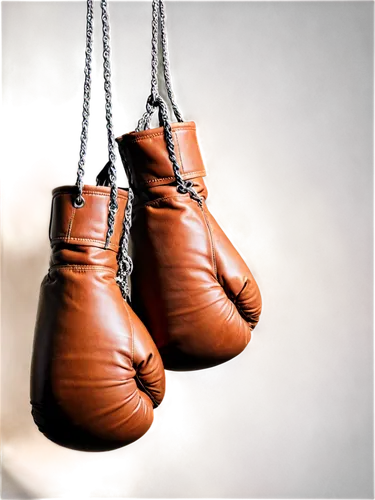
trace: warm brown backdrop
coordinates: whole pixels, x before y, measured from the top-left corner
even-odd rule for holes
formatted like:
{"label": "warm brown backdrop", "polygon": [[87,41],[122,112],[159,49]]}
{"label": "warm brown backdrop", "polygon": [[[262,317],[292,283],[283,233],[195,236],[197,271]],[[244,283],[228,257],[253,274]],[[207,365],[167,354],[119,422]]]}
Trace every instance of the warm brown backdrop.
{"label": "warm brown backdrop", "polygon": [[[120,495],[140,498],[248,498],[261,495],[282,496],[371,498],[372,452],[372,160],[372,4],[357,2],[246,3],[168,3],[171,51],[176,89],[186,117],[198,123],[209,168],[212,197],[211,206],[225,228],[231,227],[237,244],[247,258],[262,289],[265,307],[263,320],[246,355],[215,374],[177,375],[185,390],[190,419],[186,438],[163,441],[157,432],[122,453],[133,458],[128,471],[112,481],[120,486]],[[4,94],[12,91],[15,103],[44,94],[58,104],[72,98],[81,79],[80,68],[83,46],[84,4],[7,3],[3,6],[3,65],[2,86]],[[147,88],[149,5],[143,2],[119,2],[113,5],[114,61],[116,87],[120,102],[125,105],[134,125],[141,110],[140,102]],[[27,373],[23,372],[18,384],[27,387]],[[30,312],[30,329],[21,333],[31,337],[33,316]],[[15,473],[22,482],[23,471]]]}

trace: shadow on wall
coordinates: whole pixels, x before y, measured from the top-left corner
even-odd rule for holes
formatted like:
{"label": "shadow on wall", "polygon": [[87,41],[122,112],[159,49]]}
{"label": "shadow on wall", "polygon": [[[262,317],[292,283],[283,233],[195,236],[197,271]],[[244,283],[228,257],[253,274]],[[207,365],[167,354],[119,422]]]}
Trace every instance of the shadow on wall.
{"label": "shadow on wall", "polygon": [[25,499],[34,498],[34,497],[30,495],[4,467],[2,467],[2,471],[1,478],[2,478],[1,497],[3,499],[10,499],[21,500]]}

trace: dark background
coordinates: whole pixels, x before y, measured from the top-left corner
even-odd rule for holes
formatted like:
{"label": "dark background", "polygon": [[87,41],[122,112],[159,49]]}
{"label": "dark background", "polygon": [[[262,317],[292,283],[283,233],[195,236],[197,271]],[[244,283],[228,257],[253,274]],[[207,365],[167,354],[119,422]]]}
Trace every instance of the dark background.
{"label": "dark background", "polygon": [[[178,448],[161,443],[143,451],[141,466],[145,475],[132,487],[130,473],[121,485],[120,494],[142,498],[208,497],[243,498],[272,496],[372,498],[373,473],[372,334],[373,257],[372,224],[373,4],[358,2],[168,2],[171,54],[175,85],[186,118],[198,123],[210,174],[211,206],[224,228],[231,231],[235,241],[251,265],[264,297],[264,315],[247,354],[218,372],[176,376],[187,391],[190,425]],[[73,98],[80,83],[84,36],[84,3],[6,2],[2,7],[3,95],[12,92],[14,103],[44,95],[59,104]],[[148,87],[148,64],[150,9],[148,2],[116,2],[112,7],[115,82],[119,101],[127,110],[133,126],[140,113],[143,96]],[[43,135],[43,122],[37,121],[40,130]]]}

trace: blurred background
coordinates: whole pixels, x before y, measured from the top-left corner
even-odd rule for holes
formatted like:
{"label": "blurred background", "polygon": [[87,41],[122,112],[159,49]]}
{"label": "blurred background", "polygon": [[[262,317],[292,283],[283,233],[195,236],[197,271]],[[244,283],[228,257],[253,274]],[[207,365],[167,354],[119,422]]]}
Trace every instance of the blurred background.
{"label": "blurred background", "polygon": [[[212,369],[189,373],[167,373],[167,393],[149,432],[139,441],[123,449],[105,453],[85,453],[59,448],[39,433],[30,416],[29,375],[34,323],[40,282],[47,271],[49,251],[48,229],[52,188],[76,182],[83,90],[86,3],[82,2],[2,2],[3,113],[2,218],[2,498],[330,498],[373,498],[373,483],[372,249],[373,129],[373,2],[167,2],[171,66],[176,96],[186,120],[196,120],[203,156],[208,170],[209,208],[250,267],[261,289],[264,303],[263,315],[248,348],[237,359]],[[112,29],[113,109],[116,136],[133,130],[144,109],[150,86],[150,2],[109,2]],[[107,161],[101,57],[99,2],[96,7],[92,106],[85,182],[90,184]],[[127,183],[119,160],[120,185]]]}

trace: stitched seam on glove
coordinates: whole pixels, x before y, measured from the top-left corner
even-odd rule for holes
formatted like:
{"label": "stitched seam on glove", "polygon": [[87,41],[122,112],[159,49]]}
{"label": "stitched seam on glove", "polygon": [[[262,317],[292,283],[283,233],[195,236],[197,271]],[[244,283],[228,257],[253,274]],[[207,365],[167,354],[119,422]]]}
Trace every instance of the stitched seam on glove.
{"label": "stitched seam on glove", "polygon": [[[70,236],[69,238],[65,236],[57,236],[50,240],[52,244],[55,240],[57,242],[62,240],[68,243],[72,240],[77,241],[97,243],[103,245],[102,249],[103,247],[104,249],[105,241],[103,240],[99,240],[88,238],[72,237]],[[117,251],[119,247],[118,246],[111,243],[110,242],[108,249]]]}
{"label": "stitched seam on glove", "polygon": [[[126,305],[125,301],[123,301],[123,305],[127,315],[131,329],[132,339],[132,345],[131,362],[133,369],[134,367],[134,349],[135,351],[134,344],[134,330],[133,323]],[[135,377],[134,377],[142,388],[143,392],[150,398],[153,403],[154,407],[158,407],[158,404],[154,398],[149,391],[148,391],[139,377],[136,371]]]}
{"label": "stitched seam on glove", "polygon": [[180,160],[179,167],[180,165],[181,170],[181,174],[184,175],[184,168],[181,154],[181,150],[179,142],[178,135],[177,131],[174,132],[175,139],[177,146],[176,150],[177,150]]}
{"label": "stitched seam on glove", "polygon": [[109,272],[114,275],[116,275],[116,271],[114,270],[110,267],[105,266],[81,265],[74,265],[70,264],[68,265],[55,265],[50,267],[50,271],[53,270],[67,270],[80,272],[93,271],[100,270],[104,271]]}
{"label": "stitched seam on glove", "polygon": [[[131,320],[129,312],[126,306],[125,301],[123,301],[123,305],[127,315],[131,329],[132,341],[131,360],[131,364],[134,369],[134,330],[133,323]],[[146,388],[136,373],[134,377],[139,384],[142,388],[143,392],[150,398],[153,403],[154,407],[158,407],[158,404],[154,399],[153,397]]]}
{"label": "stitched seam on glove", "polygon": [[189,202],[193,202],[192,201],[188,193],[186,194],[180,195],[176,195],[168,196],[154,200],[149,201],[139,206],[145,206],[143,207],[150,206],[157,206],[159,202],[171,199],[186,199],[188,203]]}
{"label": "stitched seam on glove", "polygon": [[201,209],[206,226],[208,230],[210,242],[212,253],[212,257],[214,269],[214,272],[216,280],[219,281],[218,278],[217,264],[216,257],[216,253],[214,245],[213,236],[213,232],[206,213],[205,210],[204,206],[202,204]]}
{"label": "stitched seam on glove", "polygon": [[127,308],[126,302],[123,299],[122,303],[131,329],[131,347],[132,345],[131,352],[131,364],[133,368],[134,362],[134,330],[133,323],[130,316],[129,312]]}
{"label": "stitched seam on glove", "polygon": [[[152,138],[162,136],[164,137],[164,131],[161,132],[144,135],[139,137],[135,137],[127,136],[120,137],[120,142],[125,141],[129,143],[133,143],[140,142],[140,141]],[[186,126],[182,127],[178,127],[178,129],[172,129],[172,132],[183,130],[191,130],[195,131],[197,129],[193,126]]]}
{"label": "stitched seam on glove", "polygon": [[[85,195],[94,196],[98,196],[105,197],[109,198],[109,193],[100,193],[91,191],[87,191],[83,190],[82,194]],[[53,198],[55,198],[59,196],[71,196],[71,193],[64,191],[58,191],[54,193]],[[118,198],[120,198],[126,201],[129,198],[119,193],[118,194]]]}
{"label": "stitched seam on glove", "polygon": [[73,208],[72,215],[69,221],[67,234],[66,237],[68,240],[71,236],[71,233],[74,219],[76,212],[76,208]]}
{"label": "stitched seam on glove", "polygon": [[[154,183],[165,180],[175,180],[175,176],[169,176],[167,177],[153,178],[142,182],[143,186],[150,183]],[[206,176],[206,171],[204,170],[196,170],[198,171],[186,172],[185,172],[181,174],[184,179],[191,175],[196,175],[197,177],[201,177]]]}

